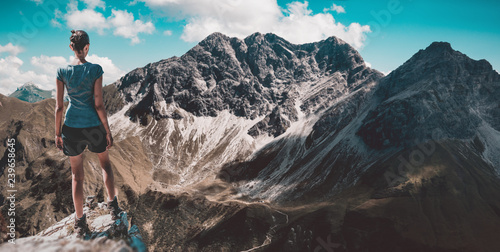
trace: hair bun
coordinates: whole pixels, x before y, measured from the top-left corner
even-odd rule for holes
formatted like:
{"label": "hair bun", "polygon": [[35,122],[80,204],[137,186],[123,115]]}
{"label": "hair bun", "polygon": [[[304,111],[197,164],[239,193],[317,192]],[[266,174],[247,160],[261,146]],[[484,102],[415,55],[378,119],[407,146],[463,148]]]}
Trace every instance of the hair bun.
{"label": "hair bun", "polygon": [[72,36],[71,34],[70,39],[71,43],[70,44],[73,48],[75,50],[79,52],[80,51],[88,44],[89,44],[89,37],[87,33],[85,31],[81,30],[71,30]]}

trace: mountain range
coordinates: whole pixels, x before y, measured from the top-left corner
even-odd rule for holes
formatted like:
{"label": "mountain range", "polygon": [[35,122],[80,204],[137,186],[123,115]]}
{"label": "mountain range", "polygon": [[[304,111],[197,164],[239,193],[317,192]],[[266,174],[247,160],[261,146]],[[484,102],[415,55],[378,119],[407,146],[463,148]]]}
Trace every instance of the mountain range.
{"label": "mountain range", "polygon": [[20,100],[33,103],[39,101],[50,98],[55,98],[55,89],[51,90],[46,90],[40,89],[37,85],[32,82],[28,82],[17,88],[14,92],[9,95],[9,97],[14,97],[20,99]]}
{"label": "mountain range", "polygon": [[[110,151],[121,203],[128,209],[150,250],[322,251],[497,251],[500,247],[497,235],[500,231],[500,90],[500,76],[486,60],[474,60],[455,50],[447,42],[435,42],[417,53],[387,76],[367,66],[358,51],[334,36],[318,42],[299,45],[293,44],[273,34],[255,33],[242,40],[214,32],[182,56],[161,60],[133,70],[116,82],[103,88],[105,101],[115,145]],[[53,98],[30,104],[0,95],[1,139],[16,138],[19,214],[25,221],[19,227],[20,236],[32,235],[49,227],[72,212],[69,161],[55,146],[53,139]],[[99,166],[95,155],[86,154],[86,194],[96,194],[101,202],[104,197]],[[0,146],[1,166],[6,165],[7,153],[6,146]]]}

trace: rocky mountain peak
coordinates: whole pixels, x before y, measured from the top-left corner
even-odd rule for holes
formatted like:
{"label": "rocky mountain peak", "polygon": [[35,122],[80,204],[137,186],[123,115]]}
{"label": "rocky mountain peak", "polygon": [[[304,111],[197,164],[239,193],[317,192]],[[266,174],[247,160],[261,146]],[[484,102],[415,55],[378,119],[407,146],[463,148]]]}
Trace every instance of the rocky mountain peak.
{"label": "rocky mountain peak", "polygon": [[39,89],[39,87],[34,83],[30,81],[31,82],[27,82],[23,84],[23,85],[18,88],[18,90],[27,89],[31,89],[35,88]]}
{"label": "rocky mountain peak", "polygon": [[200,42],[199,42],[200,44],[205,42],[206,41],[229,40],[230,38],[230,37],[220,32],[213,32]]}
{"label": "rocky mountain peak", "polygon": [[441,130],[443,138],[466,139],[473,137],[478,128],[483,122],[500,131],[500,121],[498,116],[500,112],[500,105],[497,98],[500,93],[500,75],[492,69],[491,64],[485,60],[475,60],[460,52],[453,50],[449,43],[441,42],[434,42],[424,50],[421,50],[401,66],[381,80],[375,93],[381,100],[381,104],[368,115],[358,133],[363,137],[368,145],[375,148],[383,148],[389,146],[404,146],[411,143],[418,138],[431,138],[434,131]]}
{"label": "rocky mountain peak", "polygon": [[450,43],[446,42],[433,42],[426,48],[420,50],[409,59],[405,64],[410,63],[415,65],[424,64],[431,65],[429,64],[434,64],[442,62],[449,62],[449,63],[458,61],[462,61],[468,59],[468,57],[462,53],[453,49]]}
{"label": "rocky mountain peak", "polygon": [[[457,82],[465,82],[464,84],[470,88],[473,88],[474,84],[478,82],[482,75],[489,82],[494,82],[498,75],[493,69],[490,63],[485,60],[475,60],[460,52],[453,49],[449,43],[445,42],[434,42],[424,50],[420,50],[401,66],[394,71],[381,81],[381,84],[378,92],[384,99],[397,94],[408,88],[428,89],[425,83],[429,84],[434,83],[446,84],[449,87],[457,84]],[[480,78],[473,82],[471,78]],[[446,78],[446,82],[439,81]],[[470,79],[470,82],[465,80]]]}
{"label": "rocky mountain peak", "polygon": [[225,44],[229,42],[231,38],[219,32],[214,32],[198,43],[198,46],[200,46],[204,48],[217,47],[221,45]]}
{"label": "rocky mountain peak", "polygon": [[[292,95],[302,82],[316,81],[336,73],[346,79],[348,88],[353,88],[369,75],[377,71],[367,70],[362,58],[357,51],[348,44],[334,37],[318,42],[299,45],[293,44],[272,33],[263,34],[255,33],[243,39],[229,37],[220,33],[212,33],[180,58],[172,58],[149,64],[142,68],[138,68],[124,76],[116,85],[127,101],[134,103],[126,114],[134,120],[139,119],[143,124],[147,124],[146,115],[150,115],[156,118],[180,118],[164,109],[155,108],[163,101],[170,106],[177,106],[197,116],[216,116],[221,110],[228,110],[236,116],[254,119],[259,116],[269,116],[274,119],[269,121],[281,125],[279,130],[269,128],[267,123],[258,127],[262,130],[272,132],[284,132],[290,123],[285,120],[295,120],[297,112],[295,106],[296,95]],[[278,105],[283,113],[271,114]]]}
{"label": "rocky mountain peak", "polygon": [[436,41],[432,43],[424,50],[429,51],[445,51],[452,52],[454,51],[451,46],[451,44],[447,42]]}
{"label": "rocky mountain peak", "polygon": [[55,89],[49,90],[44,90],[34,83],[30,81],[17,88],[13,93],[9,94],[9,97],[15,97],[19,99],[27,102],[31,102],[31,103],[43,100],[49,98],[53,98],[55,95]]}
{"label": "rocky mountain peak", "polygon": [[402,70],[408,70],[405,65],[409,64],[408,67],[412,67],[419,71],[432,69],[430,70],[439,69],[444,70],[447,68],[456,71],[458,67],[460,71],[455,74],[460,74],[466,72],[471,72],[483,73],[488,71],[492,71],[492,67],[490,63],[484,59],[478,60],[472,59],[465,54],[452,48],[451,44],[447,42],[434,42],[425,49],[418,52],[413,56],[402,66]]}
{"label": "rocky mountain peak", "polygon": [[266,43],[267,45],[278,44],[280,43],[285,44],[289,47],[292,47],[292,44],[287,41],[279,36],[273,33],[268,33],[264,34],[257,32],[245,38],[244,40],[247,45],[259,44]]}

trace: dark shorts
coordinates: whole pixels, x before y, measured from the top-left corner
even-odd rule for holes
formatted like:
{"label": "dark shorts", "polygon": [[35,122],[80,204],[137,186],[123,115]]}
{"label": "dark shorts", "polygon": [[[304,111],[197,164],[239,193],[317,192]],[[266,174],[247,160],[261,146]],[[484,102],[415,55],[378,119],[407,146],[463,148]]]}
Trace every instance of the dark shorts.
{"label": "dark shorts", "polygon": [[84,151],[87,146],[90,151],[96,153],[101,153],[105,151],[107,146],[106,133],[103,125],[101,124],[98,126],[86,128],[75,128],[67,126],[63,123],[61,135],[63,142],[63,153],[67,156],[76,156],[80,154]]}

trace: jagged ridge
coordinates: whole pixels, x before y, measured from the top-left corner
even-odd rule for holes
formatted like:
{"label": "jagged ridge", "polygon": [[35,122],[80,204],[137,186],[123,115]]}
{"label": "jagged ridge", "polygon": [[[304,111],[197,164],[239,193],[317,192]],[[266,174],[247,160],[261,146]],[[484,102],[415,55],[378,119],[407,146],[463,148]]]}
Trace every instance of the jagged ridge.
{"label": "jagged ridge", "polygon": [[143,68],[134,69],[115,84],[128,102],[133,104],[126,113],[134,120],[140,120],[143,125],[147,124],[147,114],[157,118],[179,118],[183,116],[174,108],[179,107],[197,116],[217,116],[219,111],[228,110],[234,115],[251,119],[267,115],[266,119],[251,129],[250,135],[256,136],[263,132],[276,136],[282,134],[289,126],[291,122],[297,121],[297,111],[294,106],[297,98],[296,88],[298,84],[316,80],[334,73],[342,75],[349,89],[354,89],[361,80],[374,73],[365,66],[360,54],[346,43],[334,37],[319,42],[300,45],[294,45],[273,34],[264,34],[256,33],[242,40],[228,37],[219,33],[213,33],[180,58],[172,58],[149,64]]}

